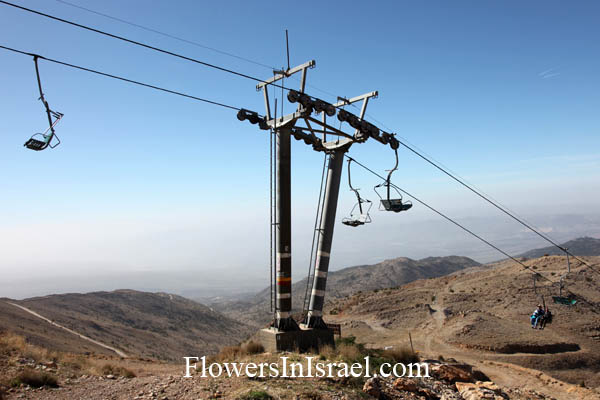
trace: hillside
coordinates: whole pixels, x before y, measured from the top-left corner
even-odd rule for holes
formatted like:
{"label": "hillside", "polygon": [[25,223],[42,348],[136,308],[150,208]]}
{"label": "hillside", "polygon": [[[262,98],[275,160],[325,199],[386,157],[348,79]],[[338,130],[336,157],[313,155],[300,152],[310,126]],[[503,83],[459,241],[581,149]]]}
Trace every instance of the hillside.
{"label": "hillside", "polygon": [[[600,302],[600,276],[578,262],[572,263],[572,271],[565,281],[567,290],[576,294],[578,302],[575,306],[554,305],[550,296],[559,294],[557,285],[539,282],[536,295],[532,283],[532,273],[512,261],[503,261],[483,269],[473,269],[438,278],[416,281],[395,289],[357,294],[329,305],[326,321],[342,323],[342,333],[355,335],[371,346],[390,346],[407,345],[410,331],[416,348],[433,358],[442,355],[473,363],[484,369],[490,362],[514,364],[543,371],[558,379],[576,384],[584,383],[587,387],[600,387],[600,313],[596,305]],[[524,261],[531,269],[555,281],[566,272],[566,257],[550,256]],[[547,302],[554,315],[554,322],[543,330],[532,330],[528,317],[542,299]],[[600,257],[586,258],[592,264],[600,262]]]}
{"label": "hillside", "polygon": [[[589,237],[581,237],[561,244],[561,247],[567,248],[573,254],[577,256],[600,256],[600,239]],[[520,255],[521,257],[532,258],[536,258],[548,255],[564,255],[564,252],[559,249],[555,246],[551,246],[543,248],[535,249],[526,252]]]}
{"label": "hillside", "polygon": [[[419,279],[442,276],[467,268],[480,265],[475,261],[467,257],[451,256],[445,257],[430,257],[419,260],[414,260],[402,257],[384,261],[379,264],[354,266],[335,271],[331,271],[328,275],[327,290],[327,300],[342,298],[360,291],[367,291],[395,287]],[[270,298],[269,287],[254,296],[242,301],[228,301],[210,304],[212,307],[232,318],[254,326],[264,325],[270,321],[271,317],[269,313],[270,305]],[[292,304],[295,312],[300,311],[303,303],[307,280],[305,278],[293,284],[292,290],[293,296]]]}
{"label": "hillside", "polygon": [[237,344],[251,332],[248,327],[196,302],[178,296],[162,293],[149,293],[130,290],[118,290],[113,292],[96,292],[92,293],[55,295],[33,298],[20,301],[6,300],[1,303],[2,314],[0,326],[26,337],[31,342],[53,349],[79,352],[114,353],[41,320],[6,301],[25,307],[68,329],[119,350],[128,355],[180,361],[181,357],[193,354],[214,354],[223,346]]}

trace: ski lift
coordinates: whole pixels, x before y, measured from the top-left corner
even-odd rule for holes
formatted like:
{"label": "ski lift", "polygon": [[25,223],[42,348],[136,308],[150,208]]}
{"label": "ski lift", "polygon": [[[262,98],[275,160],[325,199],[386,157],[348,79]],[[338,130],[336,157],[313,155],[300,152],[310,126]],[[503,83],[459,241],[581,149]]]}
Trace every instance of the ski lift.
{"label": "ski lift", "polygon": [[567,276],[570,271],[570,264],[569,253],[566,248],[560,248],[566,253],[567,257],[567,265],[568,269],[566,274],[562,275],[559,282],[559,296],[552,296],[554,303],[559,304],[571,306],[576,304],[577,300],[571,297],[567,297],[562,295],[562,291],[564,287],[564,283],[563,281]]}
{"label": "ski lift", "polygon": [[[387,178],[384,182],[379,184],[374,187],[374,190],[380,199],[380,210],[391,211],[398,213],[398,212],[405,211],[409,210],[412,206],[412,201],[403,201],[402,196],[400,192],[396,187],[391,184],[391,177],[394,171],[397,170],[398,164],[398,152],[397,148],[394,148],[396,161],[394,168],[389,171]],[[386,196],[385,198],[379,193],[377,189],[381,187],[386,187]],[[391,198],[391,194],[390,187],[394,187],[394,189],[397,193],[398,198]]]}
{"label": "ski lift", "polygon": [[[371,218],[369,212],[372,206],[372,202],[367,199],[363,199],[360,195],[357,189],[353,188],[351,181],[351,170],[350,165],[353,159],[349,158],[348,161],[348,182],[350,190],[354,192],[357,198],[357,203],[353,207],[350,212],[350,216],[342,219],[342,223],[348,226],[355,227],[363,225],[371,222]],[[363,203],[367,208],[365,213]],[[358,206],[358,213],[355,212]]]}
{"label": "ski lift", "polygon": [[[34,55],[33,57],[34,61],[38,85],[40,96],[39,100],[43,102],[48,119],[49,126],[44,133],[36,133],[23,145],[27,148],[36,151],[40,151],[46,149],[47,147],[54,148],[60,144],[61,142],[55,132],[55,127],[62,118],[64,114],[51,110],[43,94],[41,80],[38,65],[38,56]],[[57,140],[53,144],[53,139]]]}

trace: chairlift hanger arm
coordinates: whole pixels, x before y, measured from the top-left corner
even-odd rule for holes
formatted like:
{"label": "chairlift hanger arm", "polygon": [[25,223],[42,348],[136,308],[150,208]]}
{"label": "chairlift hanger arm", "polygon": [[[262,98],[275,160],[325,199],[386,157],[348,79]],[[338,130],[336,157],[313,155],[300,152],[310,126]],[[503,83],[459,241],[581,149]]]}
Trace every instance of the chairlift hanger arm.
{"label": "chairlift hanger arm", "polygon": [[[43,92],[40,74],[38,64],[38,56],[34,55],[33,57],[38,85],[40,95],[40,99],[43,103],[45,108],[51,133],[51,136],[54,136],[55,132],[54,128],[55,124],[52,120],[52,113],[46,100],[45,99]],[[57,121],[60,119],[58,117]],[[62,114],[61,115],[62,118]]]}

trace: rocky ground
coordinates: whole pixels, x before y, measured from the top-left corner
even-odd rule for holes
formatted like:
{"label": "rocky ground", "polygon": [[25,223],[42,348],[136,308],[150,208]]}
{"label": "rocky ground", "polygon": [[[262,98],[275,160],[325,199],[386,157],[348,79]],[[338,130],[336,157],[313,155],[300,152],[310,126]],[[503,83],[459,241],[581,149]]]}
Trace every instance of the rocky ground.
{"label": "rocky ground", "polygon": [[[290,379],[202,378],[198,377],[184,378],[182,372],[175,374],[177,367],[173,366],[171,371],[163,371],[158,374],[131,378],[117,377],[113,375],[99,376],[82,375],[74,378],[59,378],[59,387],[34,389],[26,385],[9,388],[5,394],[6,399],[161,399],[258,399],[263,398],[286,399],[317,399],[330,400],[375,398],[382,399],[553,399],[543,394],[529,389],[509,388],[502,388],[490,381],[485,375],[468,365],[443,363],[431,360],[431,378],[386,378],[376,377],[365,380],[337,378],[331,379]],[[589,398],[586,393],[573,393],[573,398]],[[54,368],[54,373],[62,374]]]}
{"label": "rocky ground", "polygon": [[[189,378],[184,377],[184,364],[179,365],[167,364],[147,359],[129,359],[100,355],[89,355],[83,359],[80,355],[52,352],[20,342],[16,336],[0,337],[0,388],[0,399],[83,399],[162,399],[238,399],[242,400],[261,399],[321,399],[325,400],[360,399],[446,399],[589,399],[600,398],[592,390],[561,382],[538,371],[508,369],[499,363],[489,363],[483,372],[479,368],[451,359],[445,361],[433,360],[420,360],[429,364],[430,378],[294,378],[259,378],[237,377],[203,378],[198,373]],[[349,357],[363,357],[353,353],[360,345],[354,347],[343,344],[319,357],[324,361],[339,361]],[[55,379],[43,387],[35,388],[36,384],[19,381],[25,372],[39,376],[47,375]],[[234,361],[272,362],[280,355],[261,353],[236,357]],[[543,388],[552,388],[557,394],[548,394],[548,390],[537,390],[528,382],[536,378]],[[501,384],[486,372],[498,370],[506,371]],[[300,354],[284,354],[292,360],[301,360]],[[512,381],[505,378],[512,375]]]}

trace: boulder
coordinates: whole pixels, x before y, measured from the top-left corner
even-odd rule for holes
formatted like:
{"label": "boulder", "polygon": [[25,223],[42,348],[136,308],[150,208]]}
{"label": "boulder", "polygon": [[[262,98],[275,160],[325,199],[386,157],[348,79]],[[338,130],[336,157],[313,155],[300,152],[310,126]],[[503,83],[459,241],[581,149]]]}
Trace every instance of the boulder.
{"label": "boulder", "polygon": [[378,399],[382,397],[381,385],[378,378],[377,377],[373,377],[368,379],[365,383],[363,387],[363,392],[373,397]]}
{"label": "boulder", "polygon": [[395,389],[403,391],[414,392],[418,391],[418,387],[415,381],[410,379],[404,378],[399,378],[394,381],[393,386]]}
{"label": "boulder", "polygon": [[440,365],[434,365],[430,367],[431,374],[438,379],[440,379],[451,383],[458,382],[474,382],[472,370],[466,368],[462,368],[462,366],[454,365],[442,364]]}
{"label": "boulder", "polygon": [[474,383],[456,382],[455,385],[461,396],[466,400],[502,400],[506,398],[502,396],[502,392],[500,388],[492,382],[489,381],[485,382],[478,381]]}

